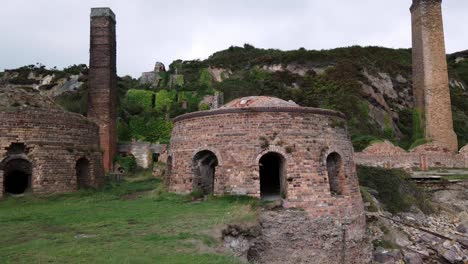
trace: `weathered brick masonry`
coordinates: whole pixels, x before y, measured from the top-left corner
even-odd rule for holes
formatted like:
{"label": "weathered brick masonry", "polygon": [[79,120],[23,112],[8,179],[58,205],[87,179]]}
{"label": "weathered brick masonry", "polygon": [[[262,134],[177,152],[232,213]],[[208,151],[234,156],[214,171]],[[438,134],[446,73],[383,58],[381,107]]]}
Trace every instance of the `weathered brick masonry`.
{"label": "weathered brick masonry", "polygon": [[374,167],[391,168],[401,168],[409,171],[414,170],[422,170],[446,168],[468,168],[468,145],[461,149],[458,153],[454,153],[450,150],[446,148],[443,148],[432,143],[422,145],[409,151],[403,149],[395,146],[390,142],[385,142],[376,143],[366,148],[363,152],[355,153],[355,157],[354,157],[356,164]]}
{"label": "weathered brick masonry", "polygon": [[[214,179],[212,191],[215,195],[227,194],[246,195],[257,197],[262,197],[262,167],[268,166],[261,159],[271,153],[280,158],[275,163],[280,163],[283,171],[279,174],[284,207],[304,208],[313,219],[324,217],[339,223],[346,223],[351,227],[348,239],[352,241],[363,241],[365,226],[363,203],[360,195],[353,157],[353,148],[348,136],[343,115],[335,111],[300,107],[293,103],[267,97],[248,97],[236,100],[219,109],[188,114],[176,117],[170,144],[168,163],[168,183],[171,191],[179,193],[188,193],[196,190],[199,183],[197,172],[198,166],[209,159],[215,159]],[[205,158],[198,163],[199,153],[206,153]]]}
{"label": "weathered brick masonry", "polygon": [[112,170],[113,158],[117,151],[117,135],[116,131],[117,109],[117,100],[116,83],[117,79],[116,72],[116,47],[115,14],[108,8],[92,8],[91,13],[90,52],[89,86],[88,97],[88,117],[93,121],[99,125],[101,147],[103,150],[103,159],[105,172]]}
{"label": "weathered brick masonry", "polygon": [[[7,181],[14,185],[23,172],[29,176],[27,189],[34,193],[41,194],[60,193],[73,191],[78,189],[78,183],[82,186],[97,186],[103,183],[104,177],[102,167],[102,155],[100,151],[97,125],[77,114],[68,113],[63,111],[28,107],[15,107],[0,111],[0,161],[0,195],[4,194],[5,188],[8,188]],[[82,168],[80,164],[84,164]]]}
{"label": "weathered brick masonry", "polygon": [[413,0],[413,4],[410,9],[412,14],[413,64],[413,83],[416,107],[419,111],[424,122],[425,137],[446,147],[453,152],[457,151],[458,147],[456,134],[453,129],[450,94],[445,47],[443,24],[441,6],[442,0]]}

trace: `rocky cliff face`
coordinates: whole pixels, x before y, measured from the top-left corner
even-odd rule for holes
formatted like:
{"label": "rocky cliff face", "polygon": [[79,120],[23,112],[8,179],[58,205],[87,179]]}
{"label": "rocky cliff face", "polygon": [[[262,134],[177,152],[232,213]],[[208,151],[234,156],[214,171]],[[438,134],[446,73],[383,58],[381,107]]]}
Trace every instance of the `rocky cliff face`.
{"label": "rocky cliff face", "polygon": [[72,66],[77,68],[72,71],[67,72],[67,68],[63,71],[55,70],[49,70],[42,66],[37,66],[31,65],[12,70],[6,70],[0,78],[0,83],[4,83],[13,86],[29,87],[40,92],[42,94],[53,98],[67,92],[76,92],[87,82],[87,69],[86,65]]}

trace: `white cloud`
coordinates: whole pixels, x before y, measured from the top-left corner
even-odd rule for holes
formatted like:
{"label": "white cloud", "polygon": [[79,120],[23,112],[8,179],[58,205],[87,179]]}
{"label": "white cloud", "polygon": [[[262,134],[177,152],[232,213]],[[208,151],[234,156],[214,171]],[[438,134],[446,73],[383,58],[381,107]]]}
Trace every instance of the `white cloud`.
{"label": "white cloud", "polygon": [[[117,15],[118,55],[118,75],[130,74],[137,78],[141,72],[151,70],[156,60],[168,64],[176,59],[188,59],[205,58],[215,52],[237,44],[250,43],[258,47],[289,50],[304,47],[308,49],[323,49],[354,45],[373,45],[397,48],[408,48],[411,44],[411,33],[409,8],[411,0],[288,0],[234,0],[131,0],[5,0],[0,11],[0,25],[2,36],[0,43],[0,70],[40,62],[50,67],[56,66],[62,67],[78,63],[87,63],[89,51],[89,13],[91,7],[102,6],[110,6]],[[468,35],[463,33],[461,25],[467,24],[468,1],[445,0],[443,4],[447,51],[454,52],[468,48]]]}

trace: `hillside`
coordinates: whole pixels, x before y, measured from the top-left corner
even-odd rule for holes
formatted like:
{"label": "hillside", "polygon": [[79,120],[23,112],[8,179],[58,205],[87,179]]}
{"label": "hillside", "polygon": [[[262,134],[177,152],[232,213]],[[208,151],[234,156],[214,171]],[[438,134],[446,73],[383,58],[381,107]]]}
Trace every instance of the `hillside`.
{"label": "hillside", "polygon": [[[171,127],[170,118],[180,114],[209,108],[204,99],[218,91],[223,92],[225,103],[240,96],[257,95],[270,95],[293,101],[303,106],[329,108],[341,111],[347,116],[350,132],[356,150],[361,150],[373,140],[388,139],[405,148],[409,148],[413,143],[421,142],[417,119],[413,125],[413,100],[411,78],[411,49],[392,49],[377,47],[361,47],[357,46],[318,51],[301,49],[290,51],[259,49],[247,44],[242,47],[233,47],[216,53],[205,60],[186,61],[176,60],[169,66],[169,70],[157,73],[157,79],[154,83],[142,84],[137,80],[128,76],[119,78],[119,140],[125,141],[133,138],[155,142],[168,143]],[[86,83],[87,69],[85,65],[72,66],[63,71],[47,70],[42,65],[25,67],[0,73],[0,82],[31,85],[45,93],[54,97],[56,101],[70,111],[84,113],[86,108]],[[468,144],[468,107],[466,89],[468,81],[468,51],[448,55],[455,129],[461,146]]]}

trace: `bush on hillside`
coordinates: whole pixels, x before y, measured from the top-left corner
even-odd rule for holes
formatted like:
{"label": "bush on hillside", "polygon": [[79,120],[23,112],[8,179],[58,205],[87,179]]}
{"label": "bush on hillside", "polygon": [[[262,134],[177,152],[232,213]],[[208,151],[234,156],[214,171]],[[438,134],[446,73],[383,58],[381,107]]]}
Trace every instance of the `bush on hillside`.
{"label": "bush on hillside", "polygon": [[385,206],[388,211],[392,213],[396,213],[408,211],[413,205],[417,207],[425,213],[432,213],[433,209],[426,195],[423,190],[419,188],[414,184],[408,181],[409,175],[402,170],[394,169],[373,168],[373,167],[358,166],[357,172],[360,185],[376,190],[378,193],[378,198]]}

